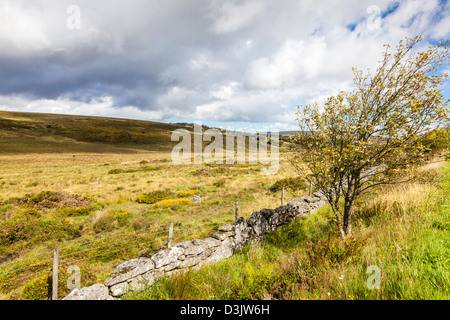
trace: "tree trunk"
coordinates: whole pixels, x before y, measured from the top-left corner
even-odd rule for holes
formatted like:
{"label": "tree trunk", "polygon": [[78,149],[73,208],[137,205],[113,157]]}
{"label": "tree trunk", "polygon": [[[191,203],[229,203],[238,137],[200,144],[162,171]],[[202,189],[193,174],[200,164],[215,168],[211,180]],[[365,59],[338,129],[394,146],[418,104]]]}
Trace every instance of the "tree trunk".
{"label": "tree trunk", "polygon": [[342,238],[346,238],[351,236],[352,232],[352,223],[353,205],[353,201],[347,200],[349,201],[346,200],[344,204],[343,221],[342,227],[340,231],[340,234]]}

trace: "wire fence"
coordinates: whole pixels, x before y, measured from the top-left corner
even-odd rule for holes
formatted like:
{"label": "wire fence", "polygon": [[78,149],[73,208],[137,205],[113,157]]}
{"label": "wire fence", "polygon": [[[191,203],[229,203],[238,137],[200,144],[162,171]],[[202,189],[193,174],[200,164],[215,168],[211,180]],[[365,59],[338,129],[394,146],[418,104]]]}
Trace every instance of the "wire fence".
{"label": "wire fence", "polygon": [[[138,248],[145,245],[147,250],[151,247],[156,251],[165,247],[176,236],[179,241],[186,240],[191,231],[210,225],[218,227],[219,220],[223,221],[225,220],[234,221],[237,205],[233,202],[215,208],[205,213],[204,211],[169,222],[128,232],[110,235],[83,242],[78,244],[72,244],[59,248],[58,264],[59,268],[74,265],[81,262],[107,256],[119,258],[114,255],[122,251]],[[10,289],[22,281],[39,275],[43,273],[53,271],[52,263],[54,263],[53,250],[51,250],[14,260],[0,265],[0,290]],[[169,229],[171,224],[175,228],[175,232],[171,235],[172,239],[169,239]],[[211,227],[203,232],[212,232]],[[210,211],[214,211],[213,215]]]}

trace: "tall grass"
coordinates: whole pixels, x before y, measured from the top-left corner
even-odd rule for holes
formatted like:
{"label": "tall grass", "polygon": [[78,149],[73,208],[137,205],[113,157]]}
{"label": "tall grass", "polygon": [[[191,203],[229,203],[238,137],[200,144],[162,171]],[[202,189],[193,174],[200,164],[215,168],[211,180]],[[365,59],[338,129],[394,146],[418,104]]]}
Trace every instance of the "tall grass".
{"label": "tall grass", "polygon": [[[127,295],[123,299],[347,299],[386,299],[391,300],[450,299],[450,252],[449,248],[450,230],[450,163],[446,162],[440,171],[442,179],[438,184],[409,184],[384,187],[369,195],[358,204],[354,238],[341,241],[334,231],[333,216],[328,208],[323,208],[306,220],[298,220],[268,235],[263,242],[246,246],[241,252],[226,260],[213,265],[205,266],[196,272],[192,270],[158,280],[154,285],[139,292]],[[380,289],[370,289],[367,283],[371,274],[367,272],[369,266],[377,266],[381,269]]]}

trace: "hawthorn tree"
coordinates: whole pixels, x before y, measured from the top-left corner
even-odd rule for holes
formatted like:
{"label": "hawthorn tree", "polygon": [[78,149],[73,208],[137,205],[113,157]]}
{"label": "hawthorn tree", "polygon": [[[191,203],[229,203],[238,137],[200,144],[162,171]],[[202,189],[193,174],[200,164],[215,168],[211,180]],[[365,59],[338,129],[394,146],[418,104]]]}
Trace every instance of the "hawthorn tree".
{"label": "hawthorn tree", "polygon": [[408,173],[422,163],[426,149],[420,142],[420,136],[446,119],[446,106],[449,100],[445,100],[439,88],[449,75],[438,72],[439,67],[449,58],[449,41],[430,46],[426,50],[418,52],[417,48],[422,39],[422,35],[400,41],[394,53],[390,53],[390,46],[386,45],[380,65],[373,75],[354,69],[354,89],[330,97],[323,102],[317,102],[303,107],[298,105],[297,119],[303,133],[296,136],[296,141],[301,147],[292,162],[298,171],[311,182],[328,201],[336,218],[339,235],[344,239],[352,234],[352,219],[355,200],[370,188],[383,184],[405,181]]}

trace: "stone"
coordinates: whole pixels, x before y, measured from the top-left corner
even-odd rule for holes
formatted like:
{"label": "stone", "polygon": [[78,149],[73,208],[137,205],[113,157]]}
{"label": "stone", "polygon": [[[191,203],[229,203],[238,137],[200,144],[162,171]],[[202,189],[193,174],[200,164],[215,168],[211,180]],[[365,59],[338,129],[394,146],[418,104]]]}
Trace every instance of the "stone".
{"label": "stone", "polygon": [[177,261],[172,262],[164,266],[164,271],[167,272],[177,268],[181,262],[177,260]]}
{"label": "stone", "polygon": [[247,223],[243,217],[241,217],[233,224],[234,234],[234,251],[239,250],[243,248],[247,243],[249,235],[248,231],[248,227]]}
{"label": "stone", "polygon": [[110,295],[114,297],[118,297],[123,295],[127,293],[129,289],[129,285],[127,282],[124,282],[117,284],[110,287],[109,288]]}
{"label": "stone", "polygon": [[314,197],[304,196],[306,197],[301,197],[305,202],[312,203],[320,201],[320,198],[318,197]]}
{"label": "stone", "polygon": [[221,245],[217,247],[216,248],[216,249],[209,257],[204,260],[204,263],[211,263],[219,261],[227,258],[233,255],[233,244],[230,238],[225,239],[227,240],[222,241]]}
{"label": "stone", "polygon": [[268,222],[261,211],[255,211],[257,212],[253,212],[249,219],[247,223],[253,230],[253,234],[256,238],[260,238],[269,230],[269,226]]}
{"label": "stone", "polygon": [[189,240],[187,241],[181,242],[173,246],[176,247],[181,247],[181,248],[185,249],[189,247],[193,244],[192,241],[193,240]]}
{"label": "stone", "polygon": [[213,238],[209,238],[211,237],[204,239],[204,240],[208,245],[209,248],[211,248],[219,246],[221,243],[221,241],[217,239]]}
{"label": "stone", "polygon": [[114,298],[109,295],[108,287],[102,284],[95,284],[91,286],[78,289],[74,289],[70,294],[66,296],[63,300],[114,300]]}
{"label": "stone", "polygon": [[218,240],[223,241],[228,238],[232,236],[233,234],[233,232],[222,232],[218,231],[214,233],[212,237]]}
{"label": "stone", "polygon": [[193,267],[191,266],[201,265],[205,259],[211,255],[216,249],[216,247],[212,247],[207,249],[200,254],[196,256],[191,256],[183,261],[180,262],[178,266],[179,269]]}
{"label": "stone", "polygon": [[223,226],[222,226],[218,228],[218,231],[225,232],[229,232],[233,231],[234,227],[233,224],[228,224]]}
{"label": "stone", "polygon": [[142,289],[145,286],[146,282],[142,275],[140,275],[135,278],[134,278],[129,281],[128,282],[129,287],[128,288],[129,291],[134,291]]}
{"label": "stone", "polygon": [[158,279],[164,275],[164,269],[160,268],[161,269],[155,269],[148,272],[142,275],[143,280],[145,285],[151,285]]}
{"label": "stone", "polygon": [[285,223],[284,215],[283,217],[279,212],[275,211],[275,213],[270,216],[268,220],[268,231],[273,231],[279,226]]}
{"label": "stone", "polygon": [[142,258],[133,259],[123,263],[116,268],[108,279],[105,280],[105,285],[109,287],[116,284],[127,281],[127,280],[147,272],[153,269],[155,265],[153,261],[149,258],[141,257]]}
{"label": "stone", "polygon": [[184,249],[183,248],[178,246],[175,246],[168,249],[165,249],[160,251],[151,257],[151,259],[154,263],[155,264],[155,268],[160,268],[173,262],[174,262],[179,259],[177,258],[180,256],[184,253]]}
{"label": "stone", "polygon": [[287,203],[293,209],[294,215],[305,213],[310,211],[311,209],[310,205],[301,198],[296,198]]}
{"label": "stone", "polygon": [[185,249],[184,255],[188,256],[191,255],[198,255],[205,251],[205,250],[209,248],[209,244],[203,240],[200,240],[196,239],[192,241],[193,246],[187,249]]}
{"label": "stone", "polygon": [[268,232],[281,225],[300,217],[306,217],[325,204],[326,198],[314,194],[314,197],[302,197],[294,199],[284,206],[273,209],[265,209],[253,212],[248,221],[240,217],[235,223],[222,226],[213,236],[202,240],[197,239],[181,242],[168,249],[161,250],[149,258],[142,257],[125,262],[118,266],[104,284],[97,284],[90,287],[74,290],[62,300],[114,300],[114,297],[119,297],[130,291],[141,289],[147,285],[151,285],[158,279],[165,275],[169,276],[184,271],[188,268],[198,269],[205,264],[218,262],[231,256],[245,245],[259,240]]}
{"label": "stone", "polygon": [[201,254],[204,251],[209,248],[213,244],[209,241],[195,239],[190,241],[185,241],[174,246],[182,248],[184,250],[183,254],[179,256],[178,260],[184,260],[189,256],[193,255],[193,256]]}

